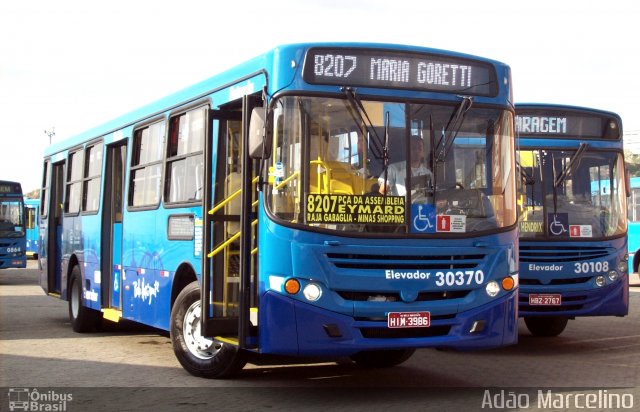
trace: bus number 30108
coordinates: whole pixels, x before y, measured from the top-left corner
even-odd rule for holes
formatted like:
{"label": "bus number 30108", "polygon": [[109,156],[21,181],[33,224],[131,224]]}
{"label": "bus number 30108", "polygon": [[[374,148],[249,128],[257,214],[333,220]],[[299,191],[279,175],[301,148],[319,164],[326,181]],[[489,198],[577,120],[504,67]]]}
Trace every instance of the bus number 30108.
{"label": "bus number 30108", "polygon": [[596,273],[605,272],[609,271],[609,262],[605,261],[603,262],[597,261],[599,262],[590,262],[574,263],[574,273],[584,273],[586,274],[596,272]]}

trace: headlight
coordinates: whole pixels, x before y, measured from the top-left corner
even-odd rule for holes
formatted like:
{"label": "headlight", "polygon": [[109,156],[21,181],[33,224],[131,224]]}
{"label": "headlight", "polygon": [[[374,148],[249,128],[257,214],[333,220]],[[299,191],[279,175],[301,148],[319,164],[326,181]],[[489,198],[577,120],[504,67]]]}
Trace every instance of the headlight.
{"label": "headlight", "polygon": [[500,292],[500,288],[499,284],[495,281],[491,281],[487,283],[486,288],[486,292],[490,297],[494,297]]}
{"label": "headlight", "polygon": [[606,281],[604,276],[598,276],[595,281],[597,286],[601,287],[605,285]]}
{"label": "headlight", "polygon": [[623,260],[619,261],[617,268],[620,273],[627,273],[628,271],[628,256]]}
{"label": "headlight", "polygon": [[319,285],[318,285],[314,283],[310,283],[304,287],[303,290],[303,294],[306,299],[310,301],[316,301],[320,298],[322,294],[322,290]]}
{"label": "headlight", "polygon": [[611,281],[615,281],[618,277],[618,273],[615,271],[613,270],[608,273],[608,276]]}

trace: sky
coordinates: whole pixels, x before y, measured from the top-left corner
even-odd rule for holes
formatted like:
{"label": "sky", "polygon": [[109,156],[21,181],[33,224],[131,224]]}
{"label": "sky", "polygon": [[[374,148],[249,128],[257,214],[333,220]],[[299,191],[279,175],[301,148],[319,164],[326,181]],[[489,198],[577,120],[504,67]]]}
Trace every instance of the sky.
{"label": "sky", "polygon": [[43,152],[47,146],[73,136],[204,79],[281,44],[314,41],[349,41],[408,44],[456,51],[495,59],[511,65],[516,102],[558,103],[598,108],[621,114],[627,146],[640,154],[640,36],[636,30],[640,22],[640,3],[636,0],[453,0],[449,1],[413,0],[251,0],[231,1],[197,0],[111,0],[104,3],[84,0],[39,0],[21,1],[1,0],[0,5],[0,179],[21,181],[26,192],[40,187]]}

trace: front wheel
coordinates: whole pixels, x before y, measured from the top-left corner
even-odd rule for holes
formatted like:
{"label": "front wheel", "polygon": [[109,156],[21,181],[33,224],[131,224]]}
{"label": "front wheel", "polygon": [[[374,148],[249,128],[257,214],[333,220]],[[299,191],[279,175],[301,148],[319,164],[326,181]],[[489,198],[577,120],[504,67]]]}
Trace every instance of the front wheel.
{"label": "front wheel", "polygon": [[409,359],[415,351],[415,349],[403,349],[401,350],[384,350],[362,351],[350,356],[351,360],[361,367],[372,368],[382,368],[395,366],[400,364]]}
{"label": "front wheel", "polygon": [[221,378],[230,376],[242,369],[246,362],[246,354],[236,346],[231,344],[203,337],[200,322],[201,314],[200,287],[197,282],[192,282],[179,293],[171,312],[171,321],[170,333],[175,355],[182,366],[190,373],[195,376],[207,378]]}
{"label": "front wheel", "polygon": [[83,305],[83,300],[82,279],[79,266],[76,265],[72,270],[69,286],[69,298],[68,302],[69,314],[69,318],[74,331],[80,333],[93,332],[98,328],[101,321],[101,313],[95,310],[89,308]]}
{"label": "front wheel", "polygon": [[544,337],[554,337],[560,335],[566,327],[569,319],[565,317],[525,317],[524,320],[527,327],[533,336]]}

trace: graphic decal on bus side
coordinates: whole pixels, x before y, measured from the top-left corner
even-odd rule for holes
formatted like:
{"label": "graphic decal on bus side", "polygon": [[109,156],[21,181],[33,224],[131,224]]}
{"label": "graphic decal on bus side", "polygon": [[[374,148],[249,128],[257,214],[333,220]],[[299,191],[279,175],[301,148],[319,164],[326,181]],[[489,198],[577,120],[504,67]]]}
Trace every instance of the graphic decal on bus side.
{"label": "graphic decal on bus side", "polygon": [[85,300],[88,300],[94,302],[98,302],[98,293],[92,290],[88,290],[83,288],[83,296]]}
{"label": "graphic decal on bus side", "polygon": [[153,285],[146,282],[144,277],[133,282],[134,290],[134,298],[138,298],[145,302],[148,300],[148,304],[151,305],[153,298],[157,298],[157,294],[159,291],[159,282],[156,280]]}

